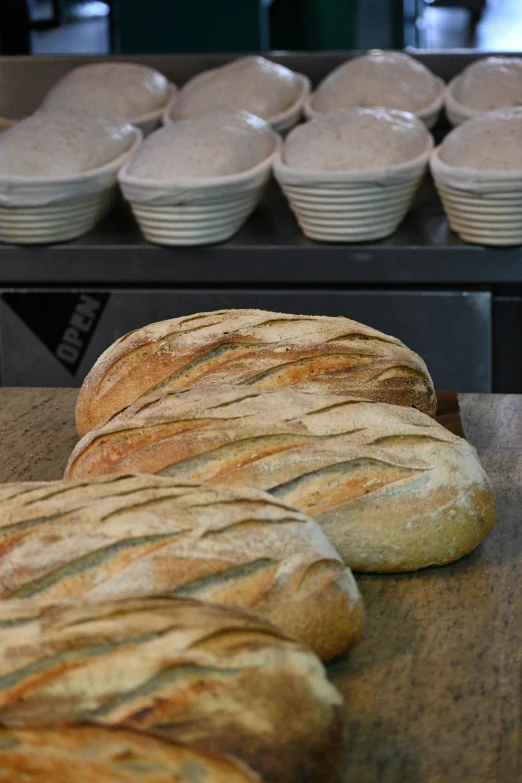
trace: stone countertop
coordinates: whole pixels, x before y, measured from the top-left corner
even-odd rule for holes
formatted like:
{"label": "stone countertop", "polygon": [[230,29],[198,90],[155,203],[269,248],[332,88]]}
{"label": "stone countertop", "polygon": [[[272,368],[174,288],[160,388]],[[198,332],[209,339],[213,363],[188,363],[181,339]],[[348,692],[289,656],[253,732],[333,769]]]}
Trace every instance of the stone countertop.
{"label": "stone countertop", "polygon": [[[348,730],[346,762],[342,783],[514,783],[522,780],[522,535],[522,395],[460,395],[461,413],[467,437],[476,447],[498,495],[498,524],[486,542],[469,556],[452,565],[399,576],[360,576],[358,581],[366,603],[367,625],[361,644],[330,666],[330,674],[346,699]],[[67,459],[75,442],[74,411],[76,389],[0,389],[0,434],[3,452],[0,467],[0,481],[60,479]]]}

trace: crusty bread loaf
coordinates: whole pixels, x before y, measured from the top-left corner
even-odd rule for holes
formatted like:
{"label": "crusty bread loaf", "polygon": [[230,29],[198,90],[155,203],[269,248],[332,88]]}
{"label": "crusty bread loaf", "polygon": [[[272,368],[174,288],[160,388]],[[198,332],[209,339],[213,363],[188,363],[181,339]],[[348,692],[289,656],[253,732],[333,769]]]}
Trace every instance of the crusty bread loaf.
{"label": "crusty bread loaf", "polygon": [[0,485],[0,547],[4,555],[0,560],[0,598],[36,596],[50,600],[117,597],[128,594],[143,595],[165,592],[250,609],[310,646],[325,661],[347,650],[361,634],[364,608],[354,579],[317,523],[284,503],[263,492],[251,489],[181,484],[174,479],[143,475],[106,477],[88,482],[45,482]]}
{"label": "crusty bread loaf", "polygon": [[259,777],[231,762],[202,754],[180,746],[134,732],[94,727],[58,728],[60,729],[0,729],[0,780],[6,783],[259,783]]}
{"label": "crusty bread loaf", "polygon": [[68,479],[128,471],[158,473],[181,480],[194,480],[255,487],[268,491],[318,520],[347,564],[358,571],[401,571],[450,562],[471,551],[489,532],[495,519],[494,494],[474,448],[419,411],[399,406],[292,390],[274,391],[230,387],[198,388],[145,397],[105,425],[84,437],[73,451],[66,472]]}
{"label": "crusty bread loaf", "polygon": [[18,728],[57,727],[89,724],[139,732],[179,744],[198,752],[247,766],[266,783],[330,783],[338,774],[342,750],[343,721],[342,698],[328,680],[319,659],[307,648],[291,640],[265,621],[242,611],[181,598],[152,597],[101,602],[90,601],[54,606],[26,600],[0,602],[0,725]]}
{"label": "crusty bread loaf", "polygon": [[180,389],[202,384],[217,383],[237,384],[248,390],[263,388],[280,389],[290,387],[324,393],[353,394],[364,398],[415,407],[430,415],[435,413],[436,401],[432,382],[424,361],[395,338],[343,317],[299,316],[256,310],[224,310],[168,320],[150,325],[124,336],[105,351],[86,378],[79,395],[76,414],[77,429],[80,436],[103,423],[147,393]]}

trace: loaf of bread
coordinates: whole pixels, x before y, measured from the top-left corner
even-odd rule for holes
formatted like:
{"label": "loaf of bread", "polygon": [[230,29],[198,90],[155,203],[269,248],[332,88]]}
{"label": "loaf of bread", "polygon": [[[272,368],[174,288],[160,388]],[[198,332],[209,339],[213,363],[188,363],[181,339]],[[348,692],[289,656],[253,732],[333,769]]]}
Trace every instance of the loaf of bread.
{"label": "loaf of bread", "polygon": [[217,757],[210,757],[187,748],[134,732],[94,727],[61,727],[57,729],[0,729],[0,782],[5,783],[259,783],[260,778],[241,766]]}
{"label": "loaf of bread", "polygon": [[470,552],[489,532],[495,520],[494,493],[473,447],[421,412],[406,407],[292,390],[273,391],[239,387],[198,388],[145,397],[103,426],[85,436],[73,450],[65,475],[71,479],[128,471],[168,475],[179,481],[191,480],[254,487],[268,491],[318,520],[347,565],[356,571],[404,571],[448,563]]}
{"label": "loaf of bread", "polygon": [[[342,698],[327,678],[319,659],[308,649],[260,619],[243,611],[181,598],[153,597],[100,602],[92,601],[53,606],[39,601],[0,601],[0,725],[10,728],[46,728],[89,725],[132,731],[182,745],[190,751],[238,764],[268,783],[329,783],[337,777],[342,753],[343,719]],[[202,769],[199,777],[194,773],[192,780],[205,780]]]}
{"label": "loaf of bread", "polygon": [[105,477],[87,483],[62,481],[0,485],[0,546],[5,557],[0,558],[0,598],[42,598],[56,600],[82,597],[100,598],[167,593],[250,609],[308,645],[325,661],[348,649],[362,633],[363,604],[354,579],[318,524],[288,505],[259,490],[182,483],[153,475]]}
{"label": "loaf of bread", "polygon": [[76,414],[77,429],[80,436],[109,420],[112,416],[150,392],[175,390],[203,384],[217,383],[238,384],[245,390],[294,387],[315,392],[348,394],[374,400],[414,407],[430,415],[435,414],[436,400],[432,382],[424,361],[395,338],[343,317],[299,316],[256,310],[223,310],[159,322],[130,333],[119,340],[104,352],[86,378],[79,395]]}

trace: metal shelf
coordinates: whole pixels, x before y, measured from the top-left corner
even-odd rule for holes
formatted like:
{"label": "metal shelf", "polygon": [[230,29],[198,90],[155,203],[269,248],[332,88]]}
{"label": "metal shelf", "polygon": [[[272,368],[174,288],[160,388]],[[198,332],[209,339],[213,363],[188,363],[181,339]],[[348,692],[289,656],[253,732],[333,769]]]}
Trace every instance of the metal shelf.
{"label": "metal shelf", "polygon": [[[431,180],[427,176],[410,212],[398,230],[386,240],[360,245],[318,244],[303,237],[276,183],[270,183],[263,203],[235,237],[222,245],[188,248],[169,248],[153,246],[144,241],[127,207],[123,203],[89,234],[73,242],[47,247],[0,246],[0,286],[82,285],[115,287],[171,285],[180,286],[334,286],[475,286],[522,282],[522,248],[495,249],[464,244],[450,230]],[[65,72],[78,64],[106,58],[66,57],[0,58],[0,114],[21,116],[35,109],[51,84]],[[225,62],[231,55],[152,55],[131,58],[158,68],[179,85],[199,71]],[[273,55],[275,59],[309,75],[315,83],[348,57],[348,53]],[[448,80],[481,54],[475,52],[419,53],[415,55],[436,73]],[[441,138],[448,128],[442,119],[435,131],[436,138]]]}
{"label": "metal shelf", "polygon": [[98,285],[115,286],[168,284],[181,285],[332,285],[473,285],[522,282],[522,252],[521,248],[495,249],[463,244],[449,229],[432,183],[427,179],[420,190],[413,208],[399,229],[389,238],[380,242],[357,245],[320,244],[307,240],[302,234],[275,182],[270,185],[263,203],[239,233],[230,241],[220,245],[189,248],[169,248],[150,245],[143,240],[128,208],[122,204],[91,233],[71,243],[46,247],[28,247],[0,246],[0,285],[67,285]]}

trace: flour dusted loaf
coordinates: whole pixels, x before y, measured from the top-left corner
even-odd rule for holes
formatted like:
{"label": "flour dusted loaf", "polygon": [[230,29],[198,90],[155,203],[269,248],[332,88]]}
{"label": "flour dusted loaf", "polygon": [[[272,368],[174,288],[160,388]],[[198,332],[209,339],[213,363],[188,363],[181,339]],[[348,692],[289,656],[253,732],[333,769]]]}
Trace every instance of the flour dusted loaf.
{"label": "flour dusted loaf", "polygon": [[291,640],[269,624],[245,612],[182,598],[151,597],[53,606],[37,601],[0,601],[0,724],[9,728],[46,728],[88,725],[135,732],[179,744],[193,752],[214,756],[249,769],[267,783],[330,783],[338,773],[342,750],[343,716],[341,696],[329,682],[318,658],[307,648]]}
{"label": "flour dusted loaf", "polygon": [[192,480],[261,488],[309,514],[319,522],[348,566],[360,571],[403,571],[450,562],[470,552],[489,532],[495,519],[494,494],[474,448],[421,412],[413,409],[334,395],[325,395],[293,390],[272,391],[248,387],[200,388],[147,396],[81,440],[72,453],[65,475],[75,480],[89,476],[130,471],[168,475],[179,481]]}
{"label": "flour dusted loaf", "polygon": [[288,505],[263,492],[246,488],[193,485],[151,475],[133,476],[110,476],[88,482],[45,482],[0,485],[0,546],[6,555],[0,559],[0,598],[43,598],[50,600],[117,597],[127,594],[169,593],[250,609],[307,644],[325,661],[343,652],[355,642],[363,627],[363,606],[355,581],[317,523]]}
{"label": "flour dusted loaf", "polygon": [[435,414],[436,400],[432,382],[424,361],[395,338],[344,317],[300,316],[252,309],[208,312],[155,323],[125,335],[102,354],[85,380],[79,395],[76,414],[78,433],[82,436],[149,392],[174,390],[202,384],[217,383],[237,384],[246,390],[294,387],[317,392],[351,394],[366,398],[415,407],[431,415]]}
{"label": "flour dusted loaf", "polygon": [[180,746],[134,732],[94,727],[62,727],[53,729],[0,729],[0,782],[5,783],[132,783],[259,783],[259,777],[231,762],[199,753]]}

